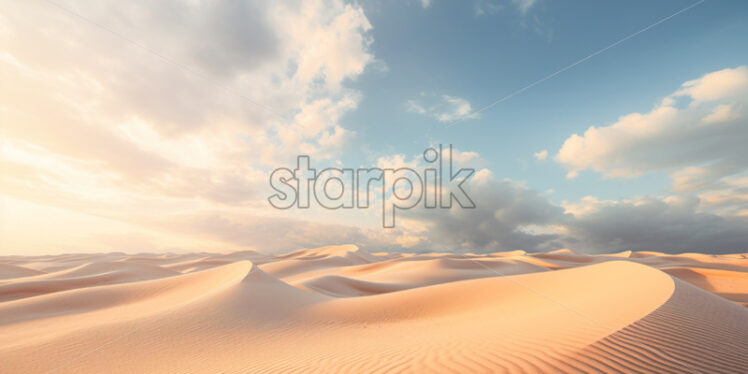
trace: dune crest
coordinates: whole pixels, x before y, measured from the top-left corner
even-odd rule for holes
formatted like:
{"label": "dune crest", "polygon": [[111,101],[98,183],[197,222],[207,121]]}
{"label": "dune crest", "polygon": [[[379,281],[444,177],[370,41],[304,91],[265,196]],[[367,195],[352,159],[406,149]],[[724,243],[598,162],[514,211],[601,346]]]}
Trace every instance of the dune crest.
{"label": "dune crest", "polygon": [[748,366],[748,342],[744,337],[748,319],[748,259],[743,255],[714,256],[697,254],[667,255],[654,252],[624,252],[606,255],[585,255],[566,250],[544,253],[513,252],[463,255],[448,253],[398,254],[370,253],[352,245],[307,249],[276,256],[250,251],[227,254],[127,255],[123,254],[73,255],[0,258],[6,277],[0,284],[0,355],[3,372],[24,373],[184,373],[207,372],[256,373],[402,372],[471,373],[510,372],[700,372],[735,373]]}

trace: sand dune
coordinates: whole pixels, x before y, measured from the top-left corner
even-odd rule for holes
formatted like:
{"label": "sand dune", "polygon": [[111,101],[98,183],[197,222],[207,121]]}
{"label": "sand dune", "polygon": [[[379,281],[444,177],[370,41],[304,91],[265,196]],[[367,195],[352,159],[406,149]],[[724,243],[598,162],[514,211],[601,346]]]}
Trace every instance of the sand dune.
{"label": "sand dune", "polygon": [[51,273],[16,279],[16,281],[5,284],[0,284],[0,301],[4,301],[73,289],[89,287],[100,285],[122,283],[161,278],[179,274],[166,268],[148,264],[131,264],[116,262],[108,263],[92,263],[79,266],[74,268]]}
{"label": "sand dune", "polygon": [[19,266],[15,266],[10,264],[4,264],[0,263],[0,279],[8,279],[44,274],[42,272],[32,269]]}
{"label": "sand dune", "polygon": [[587,255],[564,251],[536,254],[519,251],[480,255],[368,253],[354,246],[333,246],[274,256],[249,251],[229,254],[107,255],[73,255],[0,258],[0,372],[17,373],[368,373],[618,372],[737,373],[748,367],[748,308],[748,258],[744,255],[669,255],[653,252],[624,252],[607,255]]}
{"label": "sand dune", "polygon": [[667,267],[662,270],[669,274],[694,285],[740,304],[744,306],[748,306],[748,272],[715,269],[711,268],[685,267]]}

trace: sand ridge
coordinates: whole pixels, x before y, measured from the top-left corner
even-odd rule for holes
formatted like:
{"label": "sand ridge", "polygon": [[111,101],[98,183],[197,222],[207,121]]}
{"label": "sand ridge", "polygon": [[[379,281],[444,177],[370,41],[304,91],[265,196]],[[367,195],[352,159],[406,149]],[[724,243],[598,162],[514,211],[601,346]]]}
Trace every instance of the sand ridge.
{"label": "sand ridge", "polygon": [[421,254],[368,253],[351,244],[303,250],[276,256],[249,251],[226,254],[96,254],[0,258],[0,373],[184,373],[375,372],[379,373],[608,372],[737,372],[748,366],[748,341],[745,334],[748,323],[748,255],[670,255],[654,252],[624,252],[607,255],[584,255],[565,250],[546,253],[507,252],[486,254],[425,253]]}

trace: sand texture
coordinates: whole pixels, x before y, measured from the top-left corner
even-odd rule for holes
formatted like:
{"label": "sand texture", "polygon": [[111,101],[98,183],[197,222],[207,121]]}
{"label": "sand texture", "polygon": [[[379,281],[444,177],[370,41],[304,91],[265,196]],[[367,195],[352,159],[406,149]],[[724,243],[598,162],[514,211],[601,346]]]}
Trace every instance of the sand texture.
{"label": "sand texture", "polygon": [[502,373],[506,372],[739,373],[748,369],[748,255],[665,254],[654,252],[627,252],[605,255],[582,255],[567,250],[533,254],[520,251],[480,254],[425,253],[421,254],[368,253],[352,245],[303,250],[275,256],[249,251],[230,254],[75,254],[30,257],[16,256],[0,257],[0,373]]}

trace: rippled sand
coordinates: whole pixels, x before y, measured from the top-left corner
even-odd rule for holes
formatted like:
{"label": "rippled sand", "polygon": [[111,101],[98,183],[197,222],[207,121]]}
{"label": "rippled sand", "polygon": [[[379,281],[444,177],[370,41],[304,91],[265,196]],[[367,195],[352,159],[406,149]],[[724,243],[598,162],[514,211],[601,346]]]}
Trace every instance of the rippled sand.
{"label": "rippled sand", "polygon": [[203,253],[155,255],[98,254],[0,258],[0,373],[367,373],[619,372],[736,373],[748,368],[748,255],[665,254],[653,252],[628,252],[606,255],[583,255],[565,251],[532,254],[519,251],[479,255],[366,253],[351,245],[304,250],[276,257],[248,251],[221,255]]}

